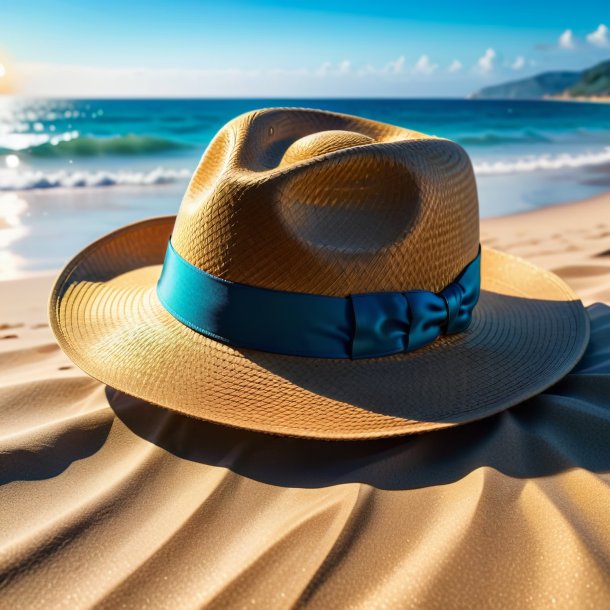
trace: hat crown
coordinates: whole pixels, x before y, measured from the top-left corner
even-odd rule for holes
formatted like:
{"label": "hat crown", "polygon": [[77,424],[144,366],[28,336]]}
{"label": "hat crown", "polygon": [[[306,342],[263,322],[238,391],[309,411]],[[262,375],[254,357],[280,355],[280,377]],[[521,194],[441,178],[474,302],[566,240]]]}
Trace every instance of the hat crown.
{"label": "hat crown", "polygon": [[247,113],[231,121],[220,130],[206,150],[183,198],[172,236],[173,246],[184,259],[209,273],[228,280],[272,289],[338,296],[368,292],[422,289],[437,292],[449,284],[478,253],[479,241],[478,199],[472,167],[465,151],[457,143],[370,120],[322,111],[290,109],[268,109]]}

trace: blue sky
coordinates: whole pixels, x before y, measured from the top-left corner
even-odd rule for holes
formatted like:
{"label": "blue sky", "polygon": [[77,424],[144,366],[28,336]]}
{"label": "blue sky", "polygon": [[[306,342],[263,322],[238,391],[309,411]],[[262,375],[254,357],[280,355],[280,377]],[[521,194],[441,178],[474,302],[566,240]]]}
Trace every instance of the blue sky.
{"label": "blue sky", "polygon": [[580,69],[610,56],[610,43],[606,25],[610,23],[610,7],[603,11],[601,0],[481,2],[431,1],[406,2],[306,1],[213,2],[185,0],[98,0],[30,0],[7,2],[0,8],[0,61],[4,66],[4,90],[33,95],[81,96],[463,96],[483,86],[552,69]]}

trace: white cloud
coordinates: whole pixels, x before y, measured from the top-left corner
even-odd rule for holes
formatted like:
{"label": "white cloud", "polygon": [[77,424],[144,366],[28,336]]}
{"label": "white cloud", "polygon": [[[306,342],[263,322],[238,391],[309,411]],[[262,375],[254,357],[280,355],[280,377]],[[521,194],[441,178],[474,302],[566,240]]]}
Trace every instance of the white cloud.
{"label": "white cloud", "polygon": [[[351,67],[351,62],[348,60],[343,60],[335,66],[332,62],[327,61],[322,63],[319,67],[314,70],[313,74],[318,77],[325,77],[333,75],[346,75],[350,73]],[[286,74],[294,74],[296,70],[281,70],[280,73]],[[305,69],[301,69],[301,75],[307,75],[309,72]],[[278,73],[278,70],[271,71],[267,70],[261,72],[272,73]]]}
{"label": "white cloud", "polygon": [[326,61],[321,64],[314,72],[314,74],[318,76],[323,76],[321,77],[328,75],[331,71],[332,67],[332,63],[328,61]]}
{"label": "white cloud", "polygon": [[[283,76],[287,75],[302,76],[307,76],[311,74],[310,70],[306,68],[293,68],[289,69],[283,68],[270,68],[266,70],[258,69],[259,70],[242,71],[254,77],[255,73],[262,77],[266,75],[275,76]],[[223,73],[223,71],[219,69],[218,73]],[[243,72],[238,70],[238,74]]]}
{"label": "white cloud", "polygon": [[350,72],[351,62],[348,60],[343,60],[338,64],[338,68],[337,70],[339,74],[347,74]]}
{"label": "white cloud", "polygon": [[426,75],[430,75],[434,73],[438,67],[438,64],[433,64],[430,60],[428,56],[424,54],[419,58],[414,67],[414,72]]}
{"label": "white cloud", "polygon": [[377,71],[372,64],[369,63],[361,67],[357,72],[358,76],[365,76],[375,74]]}
{"label": "white cloud", "polygon": [[388,62],[383,69],[384,72],[393,73],[395,74],[400,73],[404,70],[405,60],[405,56],[400,56],[395,60]]}
{"label": "white cloud", "polygon": [[456,73],[460,71],[463,67],[463,63],[456,59],[455,58],[447,68],[450,73]]}
{"label": "white cloud", "polygon": [[510,67],[514,70],[521,70],[525,65],[525,58],[522,56],[518,56],[511,65]]}
{"label": "white cloud", "polygon": [[496,57],[496,53],[494,49],[488,48],[484,54],[484,55],[479,58],[476,65],[478,71],[484,74],[488,74],[493,71],[494,64],[494,60]]}
{"label": "white cloud", "polygon": [[593,32],[589,33],[586,37],[587,42],[595,46],[602,48],[606,48],[610,46],[610,43],[608,39],[608,29],[606,25],[600,24]]}
{"label": "white cloud", "polygon": [[567,49],[571,49],[575,48],[575,40],[571,29],[567,29],[559,36],[558,40],[558,44],[560,48]]}

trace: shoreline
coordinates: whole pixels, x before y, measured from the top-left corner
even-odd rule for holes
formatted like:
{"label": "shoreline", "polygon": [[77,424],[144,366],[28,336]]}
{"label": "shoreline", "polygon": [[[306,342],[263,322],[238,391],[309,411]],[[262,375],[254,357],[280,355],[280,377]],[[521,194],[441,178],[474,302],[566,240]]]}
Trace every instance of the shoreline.
{"label": "shoreline", "polygon": [[586,306],[599,301],[610,304],[610,191],[581,201],[553,205],[509,216],[481,219],[481,242],[486,245],[515,255],[554,272],[573,288]]}
{"label": "shoreline", "polygon": [[585,198],[571,201],[551,203],[534,209],[518,211],[514,213],[481,218],[481,227],[485,224],[495,224],[503,220],[519,217],[527,218],[538,215],[551,216],[559,216],[555,211],[562,210],[566,211],[571,217],[576,214],[577,210],[581,211],[585,209],[590,212],[599,211],[607,205],[610,209],[610,189],[599,194]]}
{"label": "shoreline", "polygon": [[541,98],[538,98],[544,101],[567,102],[584,103],[589,103],[606,104],[610,103],[610,96],[577,96],[573,97],[563,96],[545,96]]}

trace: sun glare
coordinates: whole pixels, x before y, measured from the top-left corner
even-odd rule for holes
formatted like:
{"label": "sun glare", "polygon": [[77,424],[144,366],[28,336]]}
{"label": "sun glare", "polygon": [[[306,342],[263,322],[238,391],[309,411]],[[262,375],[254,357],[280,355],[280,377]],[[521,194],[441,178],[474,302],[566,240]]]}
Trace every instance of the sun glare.
{"label": "sun glare", "polygon": [[9,94],[13,93],[14,89],[13,83],[14,75],[13,71],[10,69],[9,64],[3,56],[3,55],[0,51],[0,97],[4,94]]}
{"label": "sun glare", "polygon": [[18,156],[14,154],[10,154],[6,156],[5,161],[7,168],[12,169],[16,169],[20,164],[20,160]]}

